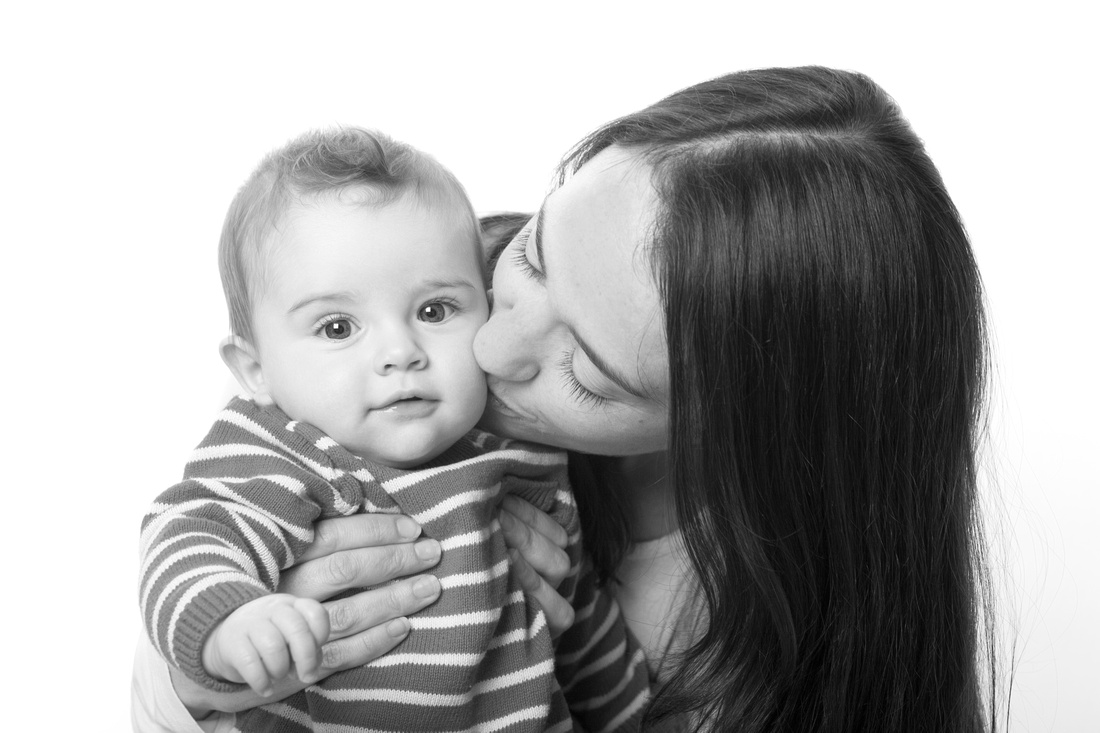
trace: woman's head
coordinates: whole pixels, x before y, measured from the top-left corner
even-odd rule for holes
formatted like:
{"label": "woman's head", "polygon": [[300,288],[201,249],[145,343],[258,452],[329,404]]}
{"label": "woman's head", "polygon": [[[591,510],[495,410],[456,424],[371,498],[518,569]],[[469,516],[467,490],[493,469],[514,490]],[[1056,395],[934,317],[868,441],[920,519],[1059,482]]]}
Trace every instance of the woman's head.
{"label": "woman's head", "polygon": [[[764,651],[772,680],[813,686],[814,709],[788,712],[792,724],[817,719],[849,722],[852,698],[882,700],[883,728],[918,704],[932,705],[928,720],[974,716],[974,541],[974,450],[984,377],[985,335],[980,279],[962,223],[930,158],[891,98],[862,75],[813,68],[746,72],[698,85],[600,130],[576,151],[571,164],[582,169],[608,148],[632,151],[652,168],[659,205],[647,250],[660,292],[668,344],[670,463],[682,524],[713,613],[732,615],[759,635],[715,627],[712,665]],[[923,655],[941,687],[888,675],[891,659],[915,659]],[[846,633],[865,640],[861,651],[837,640]],[[816,664],[831,671],[814,680],[799,675]]]}
{"label": "woman's head", "polygon": [[499,257],[494,272],[493,317],[475,339],[475,355],[489,375],[490,405],[483,424],[491,430],[589,453],[619,455],[663,450],[666,444],[667,394],[667,360],[658,293],[650,265],[641,250],[657,207],[648,166],[629,153],[615,149],[603,152],[548,197],[538,213]]}
{"label": "woman's head", "polygon": [[[969,728],[981,717],[975,669],[978,619],[974,453],[984,374],[985,342],[980,280],[963,226],[935,168],[891,98],[861,74],[806,67],[743,72],[693,86],[596,131],[567,158],[561,187],[548,198],[539,219],[543,246],[532,247],[533,228],[510,246],[538,270],[527,280],[498,266],[496,298],[501,310],[478,337],[478,359],[491,375],[490,386],[516,414],[506,425],[529,425],[527,436],[593,452],[632,453],[667,445],[680,523],[711,614],[711,627],[671,691],[684,704],[698,704],[715,719],[750,729],[776,724],[790,729],[896,727],[909,715],[929,729]],[[554,358],[550,343],[576,361],[576,334],[615,364],[620,375],[641,393],[569,406],[568,359]],[[599,427],[591,448],[558,436],[574,425]],[[611,391],[616,387],[585,362],[578,376]],[[556,370],[559,412],[534,410],[535,394],[548,405]]]}

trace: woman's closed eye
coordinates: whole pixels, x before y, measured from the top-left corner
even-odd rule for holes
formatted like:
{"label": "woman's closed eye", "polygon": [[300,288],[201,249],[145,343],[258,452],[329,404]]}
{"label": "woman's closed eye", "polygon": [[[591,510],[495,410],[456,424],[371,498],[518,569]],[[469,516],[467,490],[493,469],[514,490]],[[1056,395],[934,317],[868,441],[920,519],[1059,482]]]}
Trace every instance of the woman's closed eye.
{"label": "woman's closed eye", "polygon": [[532,265],[527,254],[527,245],[531,236],[531,229],[528,227],[521,231],[513,240],[510,246],[513,249],[511,257],[514,263],[528,276],[541,282],[544,278],[543,273]]}
{"label": "woman's closed eye", "polygon": [[577,378],[573,368],[573,362],[574,352],[570,351],[563,354],[558,363],[559,370],[569,396],[579,404],[597,407],[603,406],[609,402],[609,398],[600,395],[585,387]]}

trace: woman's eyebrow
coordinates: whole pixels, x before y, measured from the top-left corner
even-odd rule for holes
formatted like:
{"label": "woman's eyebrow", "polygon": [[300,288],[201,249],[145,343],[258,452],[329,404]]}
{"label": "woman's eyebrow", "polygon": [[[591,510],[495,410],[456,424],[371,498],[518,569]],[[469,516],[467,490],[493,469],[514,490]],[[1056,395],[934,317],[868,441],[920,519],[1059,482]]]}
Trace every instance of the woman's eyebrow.
{"label": "woman's eyebrow", "polygon": [[[609,380],[627,393],[640,399],[648,399],[644,389],[632,384],[623,374],[613,367],[594,350],[587,343],[570,324],[566,324],[568,331],[588,360]],[[541,270],[543,280],[547,280],[547,266],[543,251],[544,215],[545,203],[536,214],[534,233],[533,237],[539,265]]]}

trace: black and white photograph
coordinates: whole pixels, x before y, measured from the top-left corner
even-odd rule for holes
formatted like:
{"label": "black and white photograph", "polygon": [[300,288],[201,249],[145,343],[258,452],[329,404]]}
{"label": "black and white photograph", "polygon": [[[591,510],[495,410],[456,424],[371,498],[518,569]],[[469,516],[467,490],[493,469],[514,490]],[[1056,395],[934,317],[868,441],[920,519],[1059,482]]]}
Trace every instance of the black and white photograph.
{"label": "black and white photograph", "polygon": [[1098,170],[1095,21],[1081,3],[1057,0],[1040,8],[975,2],[601,3],[203,2],[167,5],[112,1],[15,6],[2,10],[6,252],[1,291],[9,334],[3,381],[11,400],[8,611],[12,730],[166,733],[417,731],[746,731],[1094,731],[1100,648],[1100,478],[1092,457],[1100,440]]}

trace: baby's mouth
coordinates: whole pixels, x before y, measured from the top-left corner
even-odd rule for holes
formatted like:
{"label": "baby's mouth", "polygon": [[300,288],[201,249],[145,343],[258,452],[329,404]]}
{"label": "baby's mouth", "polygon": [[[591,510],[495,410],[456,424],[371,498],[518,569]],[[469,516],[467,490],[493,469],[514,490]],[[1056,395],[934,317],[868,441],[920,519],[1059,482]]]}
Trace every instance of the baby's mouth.
{"label": "baby's mouth", "polygon": [[423,411],[430,409],[438,401],[433,399],[416,394],[410,394],[406,393],[392,397],[390,401],[375,408],[375,412],[412,415],[419,414]]}
{"label": "baby's mouth", "polygon": [[383,410],[391,408],[400,405],[422,401],[423,398],[416,396],[411,396],[409,397],[402,397],[394,399],[378,408],[378,409]]}

